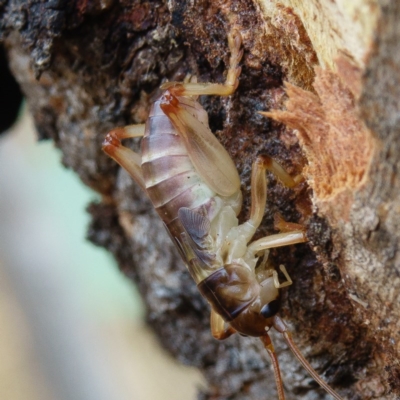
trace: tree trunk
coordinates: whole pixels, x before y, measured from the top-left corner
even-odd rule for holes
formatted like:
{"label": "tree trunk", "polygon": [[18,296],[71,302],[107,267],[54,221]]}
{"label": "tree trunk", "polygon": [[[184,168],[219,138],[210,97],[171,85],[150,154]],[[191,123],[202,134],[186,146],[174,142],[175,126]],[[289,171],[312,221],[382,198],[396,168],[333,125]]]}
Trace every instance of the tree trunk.
{"label": "tree trunk", "polygon": [[[199,81],[222,81],[228,60],[227,33],[235,28],[242,33],[244,52],[239,88],[230,98],[208,97],[200,100],[209,114],[210,127],[234,159],[241,176],[245,202],[240,217],[243,221],[248,214],[251,164],[257,155],[265,152],[281,163],[292,175],[303,172],[307,182],[294,191],[285,189],[269,175],[267,211],[257,237],[274,232],[273,217],[278,211],[286,220],[307,225],[308,244],[270,251],[274,264],[285,264],[294,282],[283,294],[282,316],[291,324],[295,340],[325,379],[347,399],[395,399],[400,397],[400,307],[400,233],[400,182],[399,178],[400,140],[398,129],[400,89],[400,3],[394,1],[360,0],[349,2],[338,0],[278,1],[256,0],[207,1],[159,0],[42,0],[0,0],[1,34],[13,71],[25,93],[41,139],[51,138],[62,151],[64,166],[74,169],[85,183],[103,195],[102,202],[88,207],[93,219],[88,235],[90,240],[114,253],[123,272],[137,283],[147,306],[148,320],[171,353],[179,360],[202,369],[210,385],[199,397],[205,399],[259,399],[276,397],[272,369],[260,342],[235,336],[219,343],[209,333],[209,312],[145,195],[100,149],[105,133],[115,126],[145,122],[151,102],[160,94],[159,85],[165,80],[183,80],[189,73],[197,76]],[[294,360],[279,337],[274,337],[288,399],[328,399]],[[258,111],[268,111],[268,117],[258,115]]]}

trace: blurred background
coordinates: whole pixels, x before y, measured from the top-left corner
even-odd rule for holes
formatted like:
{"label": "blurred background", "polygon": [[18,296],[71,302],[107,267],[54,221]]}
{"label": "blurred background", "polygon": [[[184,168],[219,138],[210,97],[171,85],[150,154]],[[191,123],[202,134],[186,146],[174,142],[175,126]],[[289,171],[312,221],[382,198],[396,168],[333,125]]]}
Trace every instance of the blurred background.
{"label": "blurred background", "polygon": [[179,365],[162,350],[144,323],[141,301],[132,284],[119,273],[115,262],[109,254],[84,240],[89,218],[85,211],[87,204],[96,198],[96,194],[82,184],[74,173],[62,167],[59,153],[50,142],[36,142],[32,119],[25,108],[14,127],[0,136],[0,399],[13,400],[185,400],[195,399],[197,388],[203,383],[198,371]]}

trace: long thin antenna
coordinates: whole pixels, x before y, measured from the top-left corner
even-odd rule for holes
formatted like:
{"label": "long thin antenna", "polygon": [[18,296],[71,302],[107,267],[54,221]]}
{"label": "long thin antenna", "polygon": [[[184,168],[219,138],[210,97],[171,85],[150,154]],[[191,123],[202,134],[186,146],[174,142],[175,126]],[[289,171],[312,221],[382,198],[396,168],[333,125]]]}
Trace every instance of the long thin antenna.
{"label": "long thin antenna", "polygon": [[278,395],[278,399],[281,400],[285,400],[285,396],[284,394],[282,378],[281,378],[279,365],[277,357],[275,352],[274,347],[268,334],[265,334],[265,336],[261,336],[260,338],[264,345],[271,359],[273,367],[276,384]]}
{"label": "long thin antenna", "polygon": [[296,357],[317,383],[331,395],[334,399],[339,400],[343,400],[343,398],[332,389],[319,375],[309,363],[302,354],[300,350],[297,346],[293,341],[291,335],[283,321],[278,316],[274,316],[274,325],[275,329],[279,331],[284,337],[291,350]]}
{"label": "long thin antenna", "polygon": [[323,380],[321,378],[318,374],[304,357],[298,348],[296,344],[292,340],[290,332],[285,331],[287,332],[283,332],[283,335],[293,353],[304,367],[319,385],[323,388],[337,400],[343,400],[341,396],[340,396]]}

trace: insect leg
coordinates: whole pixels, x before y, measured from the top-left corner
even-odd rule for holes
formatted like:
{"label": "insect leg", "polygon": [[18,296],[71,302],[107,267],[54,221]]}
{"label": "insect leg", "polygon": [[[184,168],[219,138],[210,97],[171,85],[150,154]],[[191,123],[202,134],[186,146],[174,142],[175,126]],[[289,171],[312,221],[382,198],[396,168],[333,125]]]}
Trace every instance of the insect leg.
{"label": "insect leg", "polygon": [[307,241],[304,231],[300,230],[296,231],[288,232],[272,235],[267,236],[253,242],[248,246],[248,251],[253,254],[257,254],[262,251],[267,249],[295,244],[302,243]]}
{"label": "insect leg", "polygon": [[122,139],[138,137],[143,136],[144,132],[144,125],[131,125],[124,127],[115,129],[109,132],[104,140],[102,148],[105,153],[112,158],[122,167],[123,167],[145,192],[145,186],[141,168],[141,156],[130,149],[121,144]]}
{"label": "insect leg", "polygon": [[277,162],[272,158],[266,155],[260,155],[265,165],[265,169],[271,171],[286,187],[293,188],[298,184],[305,178],[300,174],[294,177],[294,178],[290,176],[284,168]]}
{"label": "insect leg", "polygon": [[280,269],[284,275],[287,280],[285,282],[281,283],[280,284],[279,279],[277,271],[273,270],[273,274],[274,284],[277,289],[278,289],[289,286],[293,284],[293,282],[290,277],[284,265],[280,265]]}
{"label": "insect leg", "polygon": [[274,216],[274,227],[275,229],[280,231],[281,232],[289,232],[297,230],[301,230],[303,227],[301,224],[290,222],[285,221],[278,211]]}
{"label": "insect leg", "polygon": [[128,125],[123,127],[119,127],[115,128],[108,133],[106,136],[111,135],[119,140],[121,140],[129,138],[134,138],[141,137],[144,135],[145,131],[145,124],[137,124],[133,125]]}
{"label": "insect leg", "polygon": [[279,400],[285,400],[285,396],[284,394],[282,378],[281,378],[279,365],[277,357],[275,352],[274,347],[268,334],[264,334],[266,335],[260,337],[260,338],[264,345],[271,359],[273,367],[276,384],[277,387],[278,397]]}
{"label": "insect leg", "polygon": [[231,55],[230,58],[229,67],[226,80],[224,84],[219,84],[207,82],[208,83],[198,83],[190,82],[186,83],[174,82],[167,82],[160,86],[162,90],[168,89],[173,95],[180,96],[212,95],[228,96],[234,93],[239,83],[238,79],[242,69],[238,65],[243,55],[243,50],[241,50],[241,34],[235,30],[230,34],[228,36],[228,43]]}
{"label": "insect leg", "polygon": [[[278,176],[286,186],[292,187],[297,184],[296,180],[291,177],[279,164],[270,157],[265,155],[259,155],[252,166],[251,187],[251,204],[250,219],[240,226],[242,231],[248,243],[263,219],[267,197],[267,181],[265,172],[269,170]],[[248,249],[257,249],[257,252],[266,249],[273,247],[277,247],[306,241],[305,237],[301,230],[284,233],[261,239],[251,244]],[[270,245],[270,240],[274,243]]]}
{"label": "insect leg", "polygon": [[[295,186],[296,182],[281,166],[269,157],[265,155],[260,155],[253,164],[251,182],[251,206],[250,219],[240,226],[246,235],[246,239],[249,241],[262,221],[267,195],[267,183],[265,171],[269,170],[275,173],[278,171],[280,179],[288,186]],[[248,246],[248,252],[255,255],[261,251],[274,247],[278,247],[305,242],[307,241],[305,234],[302,230],[295,230],[274,235],[267,236],[252,243]]]}
{"label": "insect leg", "polygon": [[212,309],[211,308],[210,320],[211,332],[214,338],[218,340],[222,340],[227,338],[236,332],[230,325],[226,323],[220,315]]}

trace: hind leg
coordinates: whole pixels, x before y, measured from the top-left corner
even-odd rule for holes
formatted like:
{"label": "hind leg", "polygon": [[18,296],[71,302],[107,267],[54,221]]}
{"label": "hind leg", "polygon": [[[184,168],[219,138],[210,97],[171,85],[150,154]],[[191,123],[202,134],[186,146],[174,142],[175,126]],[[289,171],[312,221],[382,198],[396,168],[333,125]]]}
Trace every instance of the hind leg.
{"label": "hind leg", "polygon": [[141,156],[130,149],[122,145],[121,140],[123,139],[141,137],[144,135],[145,125],[131,125],[114,129],[107,134],[102,147],[103,151],[112,158],[123,168],[127,171],[130,175],[139,185],[146,193],[144,181],[141,169]]}
{"label": "hind leg", "polygon": [[241,50],[241,37],[238,31],[234,30],[231,34],[228,35],[228,43],[231,55],[230,58],[229,67],[226,80],[224,84],[219,84],[207,82],[208,83],[201,83],[189,82],[185,83],[175,82],[167,82],[160,86],[164,90],[168,89],[170,93],[176,96],[216,95],[227,96],[233,94],[237,87],[239,82],[238,79],[242,69],[238,65],[243,55],[243,50]]}

